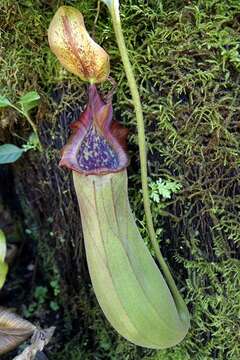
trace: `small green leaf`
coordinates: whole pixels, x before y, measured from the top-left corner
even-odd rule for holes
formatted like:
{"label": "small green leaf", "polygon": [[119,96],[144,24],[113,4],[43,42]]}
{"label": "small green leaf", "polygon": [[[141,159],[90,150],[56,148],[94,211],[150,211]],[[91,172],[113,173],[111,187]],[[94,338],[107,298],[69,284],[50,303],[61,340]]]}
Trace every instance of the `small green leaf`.
{"label": "small green leaf", "polygon": [[6,244],[6,240],[4,232],[1,229],[0,231],[0,289],[2,288],[5,282],[7,273],[8,271],[8,266],[4,261],[6,254],[7,248]]}
{"label": "small green leaf", "polygon": [[3,144],[5,145],[0,145],[0,164],[14,163],[12,162],[14,162],[20,158],[24,150],[12,144]]}
{"label": "small green leaf", "polygon": [[51,301],[50,304],[50,308],[54,311],[58,311],[60,308],[58,303],[54,301]]}
{"label": "small green leaf", "polygon": [[25,94],[26,95],[21,96],[19,101],[18,102],[20,105],[24,113],[28,113],[30,110],[38,105],[40,98],[39,94],[35,91],[31,91]]}
{"label": "small green leaf", "polygon": [[29,137],[27,143],[22,146],[22,147],[25,152],[31,150],[37,150],[39,145],[39,140],[36,134],[33,131]]}
{"label": "small green leaf", "polygon": [[39,304],[43,304],[45,301],[47,297],[48,290],[47,288],[42,286],[37,286],[39,287],[36,287],[34,294],[35,299],[37,300]]}
{"label": "small green leaf", "polygon": [[2,261],[3,262],[5,258],[7,249],[6,244],[6,238],[4,233],[0,228],[0,261]]}
{"label": "small green leaf", "polygon": [[0,108],[4,108],[10,106],[11,106],[11,102],[9,101],[7,97],[3,96],[0,96]]}
{"label": "small green leaf", "polygon": [[8,266],[5,262],[1,262],[0,260],[0,289],[2,288],[5,282],[8,271]]}

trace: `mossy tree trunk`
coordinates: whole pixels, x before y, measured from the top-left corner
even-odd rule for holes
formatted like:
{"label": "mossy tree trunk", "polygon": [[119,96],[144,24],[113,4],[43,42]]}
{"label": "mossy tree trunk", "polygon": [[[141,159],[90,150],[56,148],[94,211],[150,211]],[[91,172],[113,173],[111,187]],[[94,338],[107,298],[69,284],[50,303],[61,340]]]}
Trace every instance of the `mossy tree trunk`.
{"label": "mossy tree trunk", "polygon": [[[240,103],[239,84],[240,61],[238,49],[240,4],[234,1],[218,2],[213,0],[188,2],[184,1],[122,1],[123,26],[139,85],[144,112],[149,152],[148,162],[150,183],[155,184],[160,177],[166,182],[173,180],[182,184],[181,190],[173,194],[169,200],[160,196],[160,202],[152,200],[155,226],[158,232],[162,250],[187,301],[192,315],[192,328],[185,341],[179,347],[154,354],[136,347],[119,338],[104,319],[93,294],[86,265],[79,212],[70,172],[59,168],[60,150],[69,135],[68,125],[78,116],[86,103],[85,85],[64,71],[49,50],[46,34],[49,22],[58,5],[58,1],[23,1],[18,3],[9,0],[0,5],[0,20],[3,31],[3,62],[0,70],[1,92],[13,99],[31,88],[40,92],[42,101],[35,118],[44,148],[44,153],[29,152],[12,167],[10,178],[14,180],[16,202],[20,204],[19,210],[22,226],[26,231],[21,233],[24,240],[21,257],[12,268],[6,290],[13,294],[12,284],[21,273],[20,287],[16,285],[16,307],[26,316],[44,326],[58,324],[56,336],[49,353],[49,359],[138,359],[142,358],[158,360],[187,359],[240,359],[237,325],[239,290],[239,260],[240,154],[239,150],[240,132]],[[140,180],[135,119],[128,89],[106,9],[103,8],[96,27],[96,38],[111,55],[113,76],[118,83],[118,90],[114,100],[115,115],[130,129],[129,148],[132,161],[129,169],[130,183],[130,198],[139,222],[140,229],[147,242],[140,189]],[[1,110],[1,142],[23,143],[15,134],[26,138],[31,132],[26,123],[13,112]],[[69,1],[83,12],[89,30],[93,25],[97,1]],[[26,275],[30,264],[34,270]],[[22,287],[31,284],[25,293]],[[25,255],[28,250],[32,256]],[[26,269],[20,271],[20,265]]]}

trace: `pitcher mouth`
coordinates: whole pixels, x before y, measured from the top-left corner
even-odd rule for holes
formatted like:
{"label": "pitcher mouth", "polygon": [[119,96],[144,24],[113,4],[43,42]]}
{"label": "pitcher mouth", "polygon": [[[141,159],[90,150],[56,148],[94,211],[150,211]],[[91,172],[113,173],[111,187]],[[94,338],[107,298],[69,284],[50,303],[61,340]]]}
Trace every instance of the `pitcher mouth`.
{"label": "pitcher mouth", "polygon": [[79,119],[70,125],[73,132],[68,141],[62,150],[62,157],[59,165],[67,167],[82,174],[89,175],[101,175],[111,173],[118,172],[126,168],[130,162],[126,150],[126,141],[128,130],[113,119],[112,101],[105,102],[102,100],[95,85],[89,85],[89,98],[87,106],[83,113],[80,115]]}

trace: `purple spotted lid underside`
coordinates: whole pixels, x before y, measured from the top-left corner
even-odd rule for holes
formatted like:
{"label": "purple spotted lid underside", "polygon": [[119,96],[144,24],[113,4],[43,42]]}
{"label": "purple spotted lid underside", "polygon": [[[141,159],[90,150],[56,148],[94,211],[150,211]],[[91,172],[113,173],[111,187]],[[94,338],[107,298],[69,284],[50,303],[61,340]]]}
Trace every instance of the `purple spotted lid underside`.
{"label": "purple spotted lid underside", "polygon": [[71,126],[73,133],[64,147],[62,153],[62,157],[60,162],[60,166],[65,166],[75,171],[88,175],[93,174],[100,175],[113,172],[117,172],[127,167],[129,160],[126,151],[126,145],[127,129],[123,128],[118,122],[112,120],[112,106],[111,102],[104,102],[99,95],[95,85],[89,85],[89,100],[86,108],[77,121],[74,122]]}

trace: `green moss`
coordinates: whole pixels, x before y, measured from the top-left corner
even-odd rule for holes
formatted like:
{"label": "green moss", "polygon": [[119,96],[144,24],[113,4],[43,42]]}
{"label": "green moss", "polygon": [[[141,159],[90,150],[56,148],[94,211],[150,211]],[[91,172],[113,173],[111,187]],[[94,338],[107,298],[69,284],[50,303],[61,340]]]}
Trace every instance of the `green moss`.
{"label": "green moss", "polygon": [[[78,215],[69,175],[57,168],[59,149],[66,138],[66,121],[59,120],[59,114],[64,110],[69,111],[74,102],[83,106],[85,86],[77,79],[63,70],[49,49],[47,42],[47,29],[54,12],[61,1],[19,1],[7,0],[1,5],[0,18],[2,33],[3,59],[0,70],[1,92],[13,98],[30,89],[37,89],[42,96],[43,102],[37,117],[46,151],[44,162],[38,162],[38,170],[31,182],[45,197],[46,214],[40,214],[46,219],[53,215],[55,225],[53,237],[47,235],[39,244],[39,253],[42,265],[47,263],[51,274],[51,256],[63,259],[65,267],[57,261],[63,285],[62,291],[64,306],[64,337],[59,341],[65,344],[64,350],[55,343],[55,359],[129,359],[180,360],[194,359],[198,360],[225,359],[236,360],[240,358],[237,327],[239,290],[238,255],[240,238],[239,213],[240,203],[239,98],[240,66],[239,43],[239,23],[240,5],[238,0],[219,1],[211,0],[179,1],[141,0],[121,1],[121,7],[124,32],[139,85],[144,112],[149,151],[149,173],[153,182],[160,178],[177,180],[183,187],[170,199],[164,202],[164,211],[158,204],[153,204],[155,226],[161,235],[161,247],[188,302],[192,315],[192,327],[186,339],[176,348],[155,353],[138,348],[119,338],[104,319],[89,288],[89,281],[86,272]],[[112,76],[118,81],[118,91],[114,103],[115,111],[130,130],[130,152],[133,162],[129,169],[131,202],[134,206],[141,230],[146,237],[145,225],[139,188],[140,184],[134,111],[131,104],[129,92],[106,8],[102,4],[102,8],[96,29],[96,38],[111,55]],[[92,29],[95,16],[96,0],[63,2],[76,6],[84,13],[88,30]],[[65,94],[59,103],[49,102],[49,97],[57,88],[64,89]],[[4,125],[11,114],[2,113],[1,120]],[[18,122],[16,129],[21,133],[27,130]],[[1,138],[9,136],[6,127]],[[53,211],[60,206],[60,212]]]}

